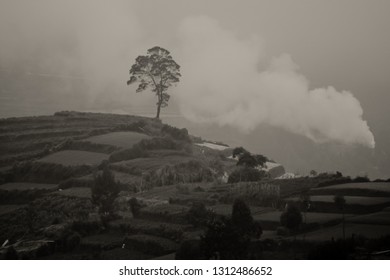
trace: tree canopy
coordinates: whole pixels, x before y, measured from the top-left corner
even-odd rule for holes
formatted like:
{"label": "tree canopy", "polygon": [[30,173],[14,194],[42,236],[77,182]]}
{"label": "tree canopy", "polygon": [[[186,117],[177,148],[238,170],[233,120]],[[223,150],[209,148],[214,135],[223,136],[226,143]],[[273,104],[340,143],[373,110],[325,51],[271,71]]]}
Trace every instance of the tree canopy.
{"label": "tree canopy", "polygon": [[136,92],[141,92],[149,88],[157,95],[157,111],[156,118],[159,118],[161,108],[167,107],[170,96],[167,92],[168,88],[179,82],[181,76],[180,71],[180,67],[173,59],[169,51],[160,47],[156,46],[147,50],[147,55],[138,56],[135,61],[130,70],[130,77],[127,83],[129,85],[135,83],[139,83]]}

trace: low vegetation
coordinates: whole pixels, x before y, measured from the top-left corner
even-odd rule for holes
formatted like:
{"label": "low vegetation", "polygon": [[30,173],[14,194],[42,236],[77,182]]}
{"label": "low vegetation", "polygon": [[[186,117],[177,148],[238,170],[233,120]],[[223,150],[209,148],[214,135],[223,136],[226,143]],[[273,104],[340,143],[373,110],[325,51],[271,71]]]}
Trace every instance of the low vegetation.
{"label": "low vegetation", "polygon": [[[333,174],[312,172],[310,176],[291,179],[274,179],[266,167],[267,157],[250,153],[242,147],[231,149],[224,144],[206,141],[188,134],[187,130],[162,124],[160,120],[133,116],[69,112],[59,112],[54,116],[0,120],[0,169],[0,244],[7,243],[0,251],[0,258],[17,259],[142,259],[155,258],[200,259],[259,259],[376,258],[375,251],[388,250],[390,233],[389,212],[390,184],[384,181],[370,182],[364,177],[348,178],[337,172]],[[345,199],[345,204],[334,203],[339,196]]]}

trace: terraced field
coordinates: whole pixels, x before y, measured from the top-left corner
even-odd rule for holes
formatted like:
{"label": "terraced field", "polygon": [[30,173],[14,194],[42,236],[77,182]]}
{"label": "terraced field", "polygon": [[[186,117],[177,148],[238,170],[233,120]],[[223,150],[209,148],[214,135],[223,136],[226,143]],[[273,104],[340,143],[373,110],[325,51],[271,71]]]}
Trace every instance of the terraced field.
{"label": "terraced field", "polygon": [[91,198],[91,190],[90,188],[74,187],[76,188],[71,188],[63,190],[57,192],[57,194],[64,196],[72,197],[87,198]]}
{"label": "terraced field", "polygon": [[[381,204],[390,203],[390,197],[377,197],[355,196],[344,196],[345,199],[347,204],[358,205],[376,205]],[[334,203],[334,195],[322,195],[320,196],[311,196],[310,199],[313,202],[317,202]],[[293,201],[297,201],[300,199],[297,197],[293,197],[286,200],[290,200]]]}
{"label": "terraced field", "polygon": [[92,143],[109,145],[118,147],[123,148],[129,148],[133,147],[133,145],[139,142],[144,139],[150,139],[151,137],[145,134],[143,134],[135,132],[125,131],[121,131],[123,132],[114,132],[106,134],[98,135],[83,140],[85,141],[92,142]]}
{"label": "terraced field", "polygon": [[[352,235],[359,235],[364,236],[368,238],[378,238],[390,234],[390,226],[386,225],[361,224],[360,224],[346,224],[346,238],[352,237]],[[304,238],[309,241],[327,241],[333,239],[339,239],[343,237],[342,229],[341,225],[325,228],[315,231],[304,234],[297,235],[297,238],[302,239]]]}
{"label": "terraced field", "polygon": [[344,194],[349,194],[353,195],[355,193],[359,195],[364,194],[368,195],[368,196],[377,194],[378,195],[385,195],[390,196],[390,182],[366,182],[362,183],[352,183],[342,184],[324,187],[312,188],[311,193],[315,195],[318,194],[333,194],[337,193]]}
{"label": "terraced field", "polygon": [[19,204],[8,204],[10,205],[4,204],[6,205],[0,205],[0,215],[1,215],[12,212],[18,209],[25,207],[27,205]]}
{"label": "terraced field", "polygon": [[361,215],[348,219],[349,222],[354,223],[360,224],[389,225],[390,227],[390,211],[383,210],[383,211],[378,212],[365,215]]}
{"label": "terraced field", "polygon": [[[341,214],[329,213],[311,212],[307,212],[306,217],[307,223],[317,223],[322,224],[333,221],[341,219]],[[279,223],[280,221],[280,217],[282,213],[281,211],[271,211],[273,212],[268,212],[264,213],[256,214],[253,215],[254,219],[259,221],[262,222],[272,222]],[[351,215],[346,215],[346,217],[351,217]]]}
{"label": "terraced field", "polygon": [[18,190],[16,191],[36,190],[53,190],[57,188],[59,186],[56,184],[44,184],[34,183],[18,182],[14,182],[12,183],[8,183],[1,185],[0,186],[0,190],[11,191]]}
{"label": "terraced field", "polygon": [[[232,204],[218,204],[216,205],[215,205],[208,207],[216,213],[216,214],[226,216],[230,216],[232,212]],[[250,208],[252,216],[253,215],[255,215],[264,213],[272,211],[272,208],[268,207],[259,207],[251,206]]]}
{"label": "terraced field", "polygon": [[98,165],[104,160],[108,160],[108,155],[101,153],[83,151],[69,150],[66,150],[51,154],[37,161],[42,162],[60,164],[66,166],[94,165]]}
{"label": "terraced field", "polygon": [[149,171],[158,169],[165,165],[172,165],[176,164],[183,163],[190,161],[193,157],[186,155],[169,155],[171,156],[152,158],[137,158],[132,160],[122,161],[117,163],[111,164],[114,166],[130,169],[137,168],[137,169],[141,169],[144,171]]}

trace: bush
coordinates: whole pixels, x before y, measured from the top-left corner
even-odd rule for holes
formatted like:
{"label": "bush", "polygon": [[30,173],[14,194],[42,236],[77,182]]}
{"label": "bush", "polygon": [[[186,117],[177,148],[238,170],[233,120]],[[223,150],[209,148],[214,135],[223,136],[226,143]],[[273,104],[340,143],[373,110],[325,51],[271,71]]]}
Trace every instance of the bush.
{"label": "bush", "polygon": [[239,167],[240,168],[237,168],[230,174],[228,179],[228,183],[248,182],[255,181],[259,181],[264,178],[266,177],[266,173],[263,171],[254,168],[244,167],[243,168]]}
{"label": "bush", "polygon": [[283,213],[281,214],[280,221],[281,225],[289,229],[290,230],[297,230],[301,224],[302,222],[302,215],[299,209],[295,203],[288,203],[287,207]]}
{"label": "bush", "polygon": [[253,222],[254,222],[250,209],[244,201],[240,199],[236,199],[234,202],[232,209],[232,213],[231,217],[233,225],[243,234],[248,234],[252,231],[253,227]]}
{"label": "bush", "polygon": [[208,225],[206,224],[215,216],[213,212],[207,209],[203,203],[197,202],[191,206],[187,213],[187,219],[189,223],[196,227]]}
{"label": "bush", "polygon": [[370,182],[370,179],[366,176],[357,176],[354,180],[353,178],[353,182],[359,183],[362,182]]}
{"label": "bush", "polygon": [[191,142],[191,140],[187,129],[185,128],[180,129],[166,124],[164,124],[161,129],[161,131],[164,135],[168,135],[172,137],[173,139],[181,141],[190,142]]}
{"label": "bush", "polygon": [[244,235],[239,231],[237,229],[229,218],[223,217],[219,219],[215,219],[208,224],[208,227],[204,236],[201,236],[201,249],[206,258],[219,259],[246,259],[248,255],[248,249],[250,242],[250,238],[248,235]]}
{"label": "bush", "polygon": [[92,200],[99,208],[99,212],[103,214],[107,214],[111,215],[113,212],[113,208],[114,202],[118,195],[120,191],[120,186],[115,180],[114,176],[111,171],[107,168],[105,168],[102,173],[96,176],[94,180],[94,185],[92,188]]}

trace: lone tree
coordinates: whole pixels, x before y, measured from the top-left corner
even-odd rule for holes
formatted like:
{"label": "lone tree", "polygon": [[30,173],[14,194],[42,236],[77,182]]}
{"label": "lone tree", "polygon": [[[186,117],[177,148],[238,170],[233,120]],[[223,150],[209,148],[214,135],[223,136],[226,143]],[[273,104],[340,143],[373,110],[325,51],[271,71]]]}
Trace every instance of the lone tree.
{"label": "lone tree", "polygon": [[298,229],[302,222],[302,215],[298,207],[293,203],[289,203],[286,208],[284,212],[281,214],[280,221],[281,225],[287,228],[291,231],[295,231],[294,232]]}
{"label": "lone tree", "polygon": [[250,233],[253,229],[253,224],[254,222],[250,209],[244,201],[240,199],[236,199],[234,202],[232,209],[232,214],[231,216],[232,222],[242,234],[246,234]]}
{"label": "lone tree", "polygon": [[138,56],[135,63],[132,66],[129,72],[131,76],[127,82],[128,85],[135,83],[139,84],[136,92],[141,92],[149,88],[157,95],[157,111],[156,118],[159,119],[161,107],[167,107],[170,96],[167,92],[169,87],[179,82],[179,78],[181,77],[180,71],[180,67],[173,59],[169,51],[163,48],[157,46],[148,50],[146,56]]}

